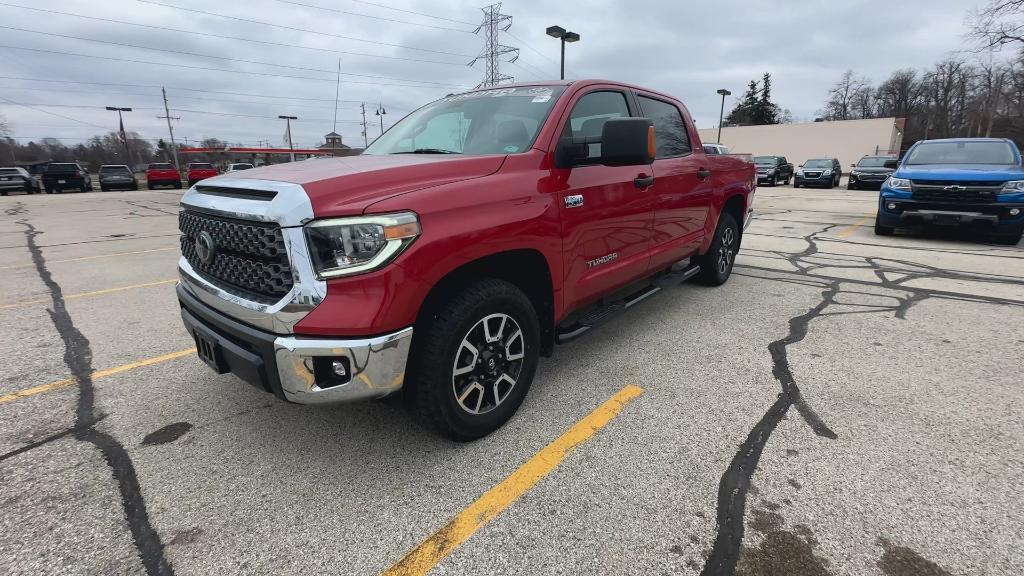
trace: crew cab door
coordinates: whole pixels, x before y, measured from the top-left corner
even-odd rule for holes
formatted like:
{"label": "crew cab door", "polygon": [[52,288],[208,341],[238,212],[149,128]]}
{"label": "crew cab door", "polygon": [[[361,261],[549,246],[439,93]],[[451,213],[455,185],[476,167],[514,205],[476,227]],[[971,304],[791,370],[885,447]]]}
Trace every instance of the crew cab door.
{"label": "crew cab door", "polygon": [[650,192],[653,198],[654,218],[652,239],[653,249],[651,270],[664,268],[694,253],[701,244],[713,194],[711,167],[707,157],[699,146],[695,147],[691,137],[693,128],[678,105],[666,99],[641,93],[636,96],[642,113],[654,123],[656,139],[656,158],[653,165],[654,183]]}
{"label": "crew cab door", "polygon": [[[566,309],[576,308],[645,275],[649,264],[653,210],[653,197],[644,179],[651,176],[651,166],[608,166],[593,164],[553,169],[552,176],[556,186],[561,217],[564,263],[564,304]],[[593,89],[575,96],[567,115],[563,116],[559,144],[571,139],[599,138],[608,119],[640,115],[630,105],[627,95],[622,89]],[[588,144],[588,158],[600,157],[600,144]]]}

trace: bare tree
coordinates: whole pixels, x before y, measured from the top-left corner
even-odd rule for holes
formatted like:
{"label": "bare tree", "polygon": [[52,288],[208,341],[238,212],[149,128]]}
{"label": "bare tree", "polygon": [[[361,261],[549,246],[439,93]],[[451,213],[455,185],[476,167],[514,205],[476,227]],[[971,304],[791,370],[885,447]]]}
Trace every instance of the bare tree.
{"label": "bare tree", "polygon": [[1019,46],[1024,44],[1024,0],[990,0],[987,4],[972,14],[969,18],[971,35],[983,49],[992,48],[1000,48],[1007,45]]}
{"label": "bare tree", "polygon": [[853,70],[847,70],[842,76],[839,81],[829,92],[827,101],[821,115],[828,120],[845,120],[857,118],[855,102],[858,94],[870,89],[870,85],[866,79],[856,76]]}
{"label": "bare tree", "polygon": [[957,57],[951,57],[939,63],[926,74],[924,83],[928,106],[927,111],[925,137],[948,137],[965,135],[969,131],[968,118],[968,104],[971,82],[974,71],[965,61]]}

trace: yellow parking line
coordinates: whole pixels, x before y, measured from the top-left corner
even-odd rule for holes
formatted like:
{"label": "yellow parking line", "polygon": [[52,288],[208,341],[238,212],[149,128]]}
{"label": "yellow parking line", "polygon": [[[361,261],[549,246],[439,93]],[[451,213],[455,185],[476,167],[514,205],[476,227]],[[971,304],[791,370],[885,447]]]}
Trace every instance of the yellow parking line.
{"label": "yellow parking line", "polygon": [[[177,279],[165,280],[140,284],[118,287],[95,291],[64,296],[64,300],[68,300],[86,297],[96,296],[119,292],[133,289],[149,287],[169,284],[177,282]],[[50,298],[42,299],[12,303],[13,304],[0,305],[0,310],[16,308],[34,305],[52,303]]]}
{"label": "yellow parking line", "polygon": [[[92,372],[92,380],[100,379],[131,370],[160,363],[179,358],[195,353],[195,348],[182,350],[136,362],[126,364],[103,370]],[[67,378],[0,396],[0,404],[6,403],[47,392],[71,386],[75,384],[74,378]]]}
{"label": "yellow parking line", "polygon": [[390,568],[382,572],[382,576],[405,576],[425,574],[510,504],[516,500],[559,465],[568,454],[590,438],[610,421],[632,400],[645,391],[636,385],[627,385],[562,435],[544,448],[504,480],[490,489],[461,512],[446,525],[423,542]]}
{"label": "yellow parking line", "polygon": [[[57,260],[47,260],[47,264],[63,263],[85,261],[112,257],[132,255],[174,250],[180,250],[178,246],[171,247],[145,250],[122,252],[109,254],[97,255]],[[34,264],[25,264],[21,265],[0,266],[0,270],[23,268],[29,268],[34,267]]]}
{"label": "yellow parking line", "polygon": [[851,235],[855,231],[869,220],[875,217],[876,213],[874,211],[866,214],[860,219],[854,223],[846,227],[838,234],[838,238],[844,239]]}

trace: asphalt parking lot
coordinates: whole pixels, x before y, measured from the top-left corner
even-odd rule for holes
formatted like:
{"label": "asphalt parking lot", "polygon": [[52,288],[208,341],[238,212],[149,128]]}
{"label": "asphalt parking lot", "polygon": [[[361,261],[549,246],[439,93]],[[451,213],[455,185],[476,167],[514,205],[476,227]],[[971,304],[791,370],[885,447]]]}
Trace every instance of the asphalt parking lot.
{"label": "asphalt parking lot", "polygon": [[7,574],[336,574],[404,574],[431,567],[433,574],[681,574],[946,576],[1024,573],[1024,402],[1020,363],[1024,346],[1024,250],[957,236],[875,237],[871,228],[876,192],[761,187],[733,278],[719,289],[686,284],[664,291],[542,362],[530,394],[516,418],[494,435],[470,444],[452,444],[418,428],[399,406],[385,402],[329,407],[287,405],[229,376],[216,376],[192,354],[174,295],[179,190],[6,197],[0,200],[0,319],[5,352],[0,364],[0,572]]}

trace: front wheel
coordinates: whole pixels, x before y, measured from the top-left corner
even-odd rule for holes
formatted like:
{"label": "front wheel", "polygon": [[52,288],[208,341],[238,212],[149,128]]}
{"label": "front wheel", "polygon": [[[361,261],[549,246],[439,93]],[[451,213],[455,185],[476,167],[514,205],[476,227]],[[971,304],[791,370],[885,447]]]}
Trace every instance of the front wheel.
{"label": "front wheel", "polygon": [[879,224],[877,217],[874,228],[875,235],[882,236],[892,236],[896,230],[892,227],[884,226]]}
{"label": "front wheel", "polygon": [[707,252],[695,259],[701,268],[696,278],[699,283],[711,286],[717,286],[725,283],[730,276],[739,247],[740,241],[740,230],[735,220],[729,213],[721,213],[715,235]]}
{"label": "front wheel", "polygon": [[414,347],[411,407],[419,422],[456,441],[469,441],[485,436],[498,429],[514,415],[528,392],[536,369],[540,345],[538,316],[529,298],[516,286],[503,280],[485,279],[470,285],[441,307],[415,337],[421,339]]}
{"label": "front wheel", "polygon": [[1024,237],[1024,232],[1018,232],[1013,234],[997,236],[994,240],[999,244],[1012,246],[1016,246]]}

